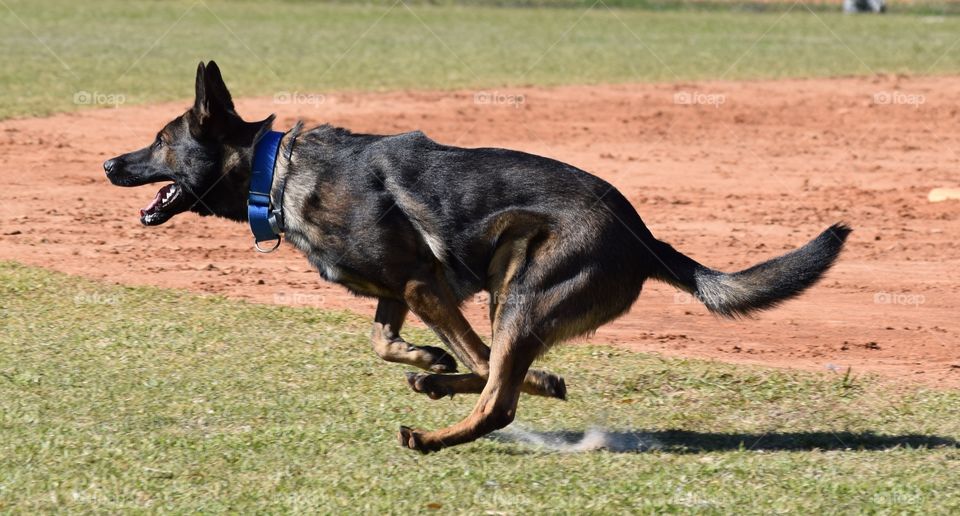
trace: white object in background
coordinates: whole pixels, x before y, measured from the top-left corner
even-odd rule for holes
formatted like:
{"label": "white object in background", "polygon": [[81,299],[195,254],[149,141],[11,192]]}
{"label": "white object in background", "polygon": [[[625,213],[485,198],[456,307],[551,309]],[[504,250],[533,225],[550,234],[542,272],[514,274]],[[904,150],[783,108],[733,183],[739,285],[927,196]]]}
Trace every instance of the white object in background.
{"label": "white object in background", "polygon": [[940,202],[948,200],[960,200],[960,188],[935,188],[928,193],[928,202]]}
{"label": "white object in background", "polygon": [[844,13],[884,13],[886,9],[885,0],[844,0],[843,7]]}

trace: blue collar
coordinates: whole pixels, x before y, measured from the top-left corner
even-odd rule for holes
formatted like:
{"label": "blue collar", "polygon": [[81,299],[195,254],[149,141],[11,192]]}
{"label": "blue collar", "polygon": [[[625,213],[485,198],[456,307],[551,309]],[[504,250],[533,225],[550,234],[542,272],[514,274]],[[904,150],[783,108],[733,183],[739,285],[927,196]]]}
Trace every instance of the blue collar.
{"label": "blue collar", "polygon": [[[270,131],[263,135],[255,146],[254,153],[248,200],[248,219],[254,237],[255,247],[258,251],[266,253],[275,250],[279,245],[283,231],[282,206],[273,206],[271,202],[271,191],[273,187],[275,167],[281,141],[285,133],[276,131]],[[272,248],[266,249],[260,247],[260,243],[266,241],[276,241]]]}

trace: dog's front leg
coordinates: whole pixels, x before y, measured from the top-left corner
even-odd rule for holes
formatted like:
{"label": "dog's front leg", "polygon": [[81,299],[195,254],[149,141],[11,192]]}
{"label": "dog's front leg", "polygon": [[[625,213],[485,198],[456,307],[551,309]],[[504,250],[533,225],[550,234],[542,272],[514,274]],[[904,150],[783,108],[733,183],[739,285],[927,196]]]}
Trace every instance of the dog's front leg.
{"label": "dog's front leg", "polygon": [[399,333],[408,311],[406,304],[396,300],[381,298],[378,304],[371,336],[371,340],[374,351],[385,361],[407,364],[437,373],[452,373],[457,371],[457,364],[453,357],[441,348],[430,346],[416,346],[408,343],[401,338]]}

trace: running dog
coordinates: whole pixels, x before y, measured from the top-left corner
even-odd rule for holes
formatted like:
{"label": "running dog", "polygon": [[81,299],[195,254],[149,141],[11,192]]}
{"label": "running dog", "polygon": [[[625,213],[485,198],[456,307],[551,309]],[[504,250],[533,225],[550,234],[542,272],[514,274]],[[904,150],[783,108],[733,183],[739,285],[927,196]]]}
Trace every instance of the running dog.
{"label": "running dog", "polygon": [[[689,293],[717,315],[734,318],[773,307],[813,286],[835,262],[851,229],[837,223],[799,249],[736,273],[726,273],[708,268],[654,237],[626,198],[610,184],[575,167],[548,158],[499,148],[458,148],[437,143],[420,132],[386,136],[359,134],[328,125],[304,131],[301,124],[278,136],[274,176],[265,195],[281,219],[284,237],[303,253],[324,279],[341,285],[358,295],[378,298],[372,334],[373,349],[382,359],[422,368],[429,373],[407,373],[409,387],[434,399],[461,393],[479,393],[479,399],[467,419],[436,432],[400,427],[399,439],[402,446],[425,453],[474,440],[513,422],[521,392],[565,400],[566,386],[561,376],[529,368],[536,358],[558,343],[589,333],[626,312],[636,300],[646,279],[660,280]],[[272,132],[273,117],[250,123],[239,117],[217,65],[212,61],[197,68],[195,104],[161,129],[148,147],[107,160],[103,166],[111,183],[127,187],[165,183],[148,206],[140,211],[140,221],[147,226],[160,225],[183,211],[247,222],[255,150],[262,137]],[[489,293],[492,340],[489,348],[466,321],[458,306],[481,290]],[[451,351],[407,343],[399,334],[409,310],[421,318]],[[457,361],[470,371],[456,375]]]}

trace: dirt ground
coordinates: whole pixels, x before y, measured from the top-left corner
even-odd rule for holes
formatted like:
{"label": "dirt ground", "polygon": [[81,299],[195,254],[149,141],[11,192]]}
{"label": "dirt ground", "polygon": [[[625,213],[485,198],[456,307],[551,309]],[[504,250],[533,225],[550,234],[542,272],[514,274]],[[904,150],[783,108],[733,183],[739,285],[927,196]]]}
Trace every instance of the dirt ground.
{"label": "dirt ground", "polygon": [[[362,132],[392,133],[418,129],[447,145],[508,147],[557,158],[602,176],[625,193],[657,236],[710,266],[732,272],[800,245],[837,220],[856,228],[844,256],[823,282],[801,298],[751,320],[722,321],[673,288],[651,281],[629,315],[601,329],[591,341],[668,355],[797,368],[838,375],[851,366],[854,375],[870,372],[940,387],[960,387],[960,300],[957,295],[960,278],[960,201],[929,203],[926,195],[931,188],[960,185],[960,77],[915,78],[879,77],[846,79],[502,89],[481,92],[403,92],[368,94],[296,95],[238,100],[238,110],[250,120],[278,112],[278,129],[286,129],[300,116],[309,123],[328,122]],[[270,256],[254,253],[246,226],[184,213],[161,227],[143,228],[137,211],[151,199],[157,187],[122,189],[108,185],[100,166],[104,159],[148,144],[161,125],[189,104],[179,103],[99,109],[51,117],[0,121],[0,258],[115,282],[180,288],[261,302],[347,309],[373,316],[375,301],[354,298],[336,285],[324,284],[303,258],[287,246]],[[468,301],[463,308],[482,334],[490,334],[483,299]]]}

